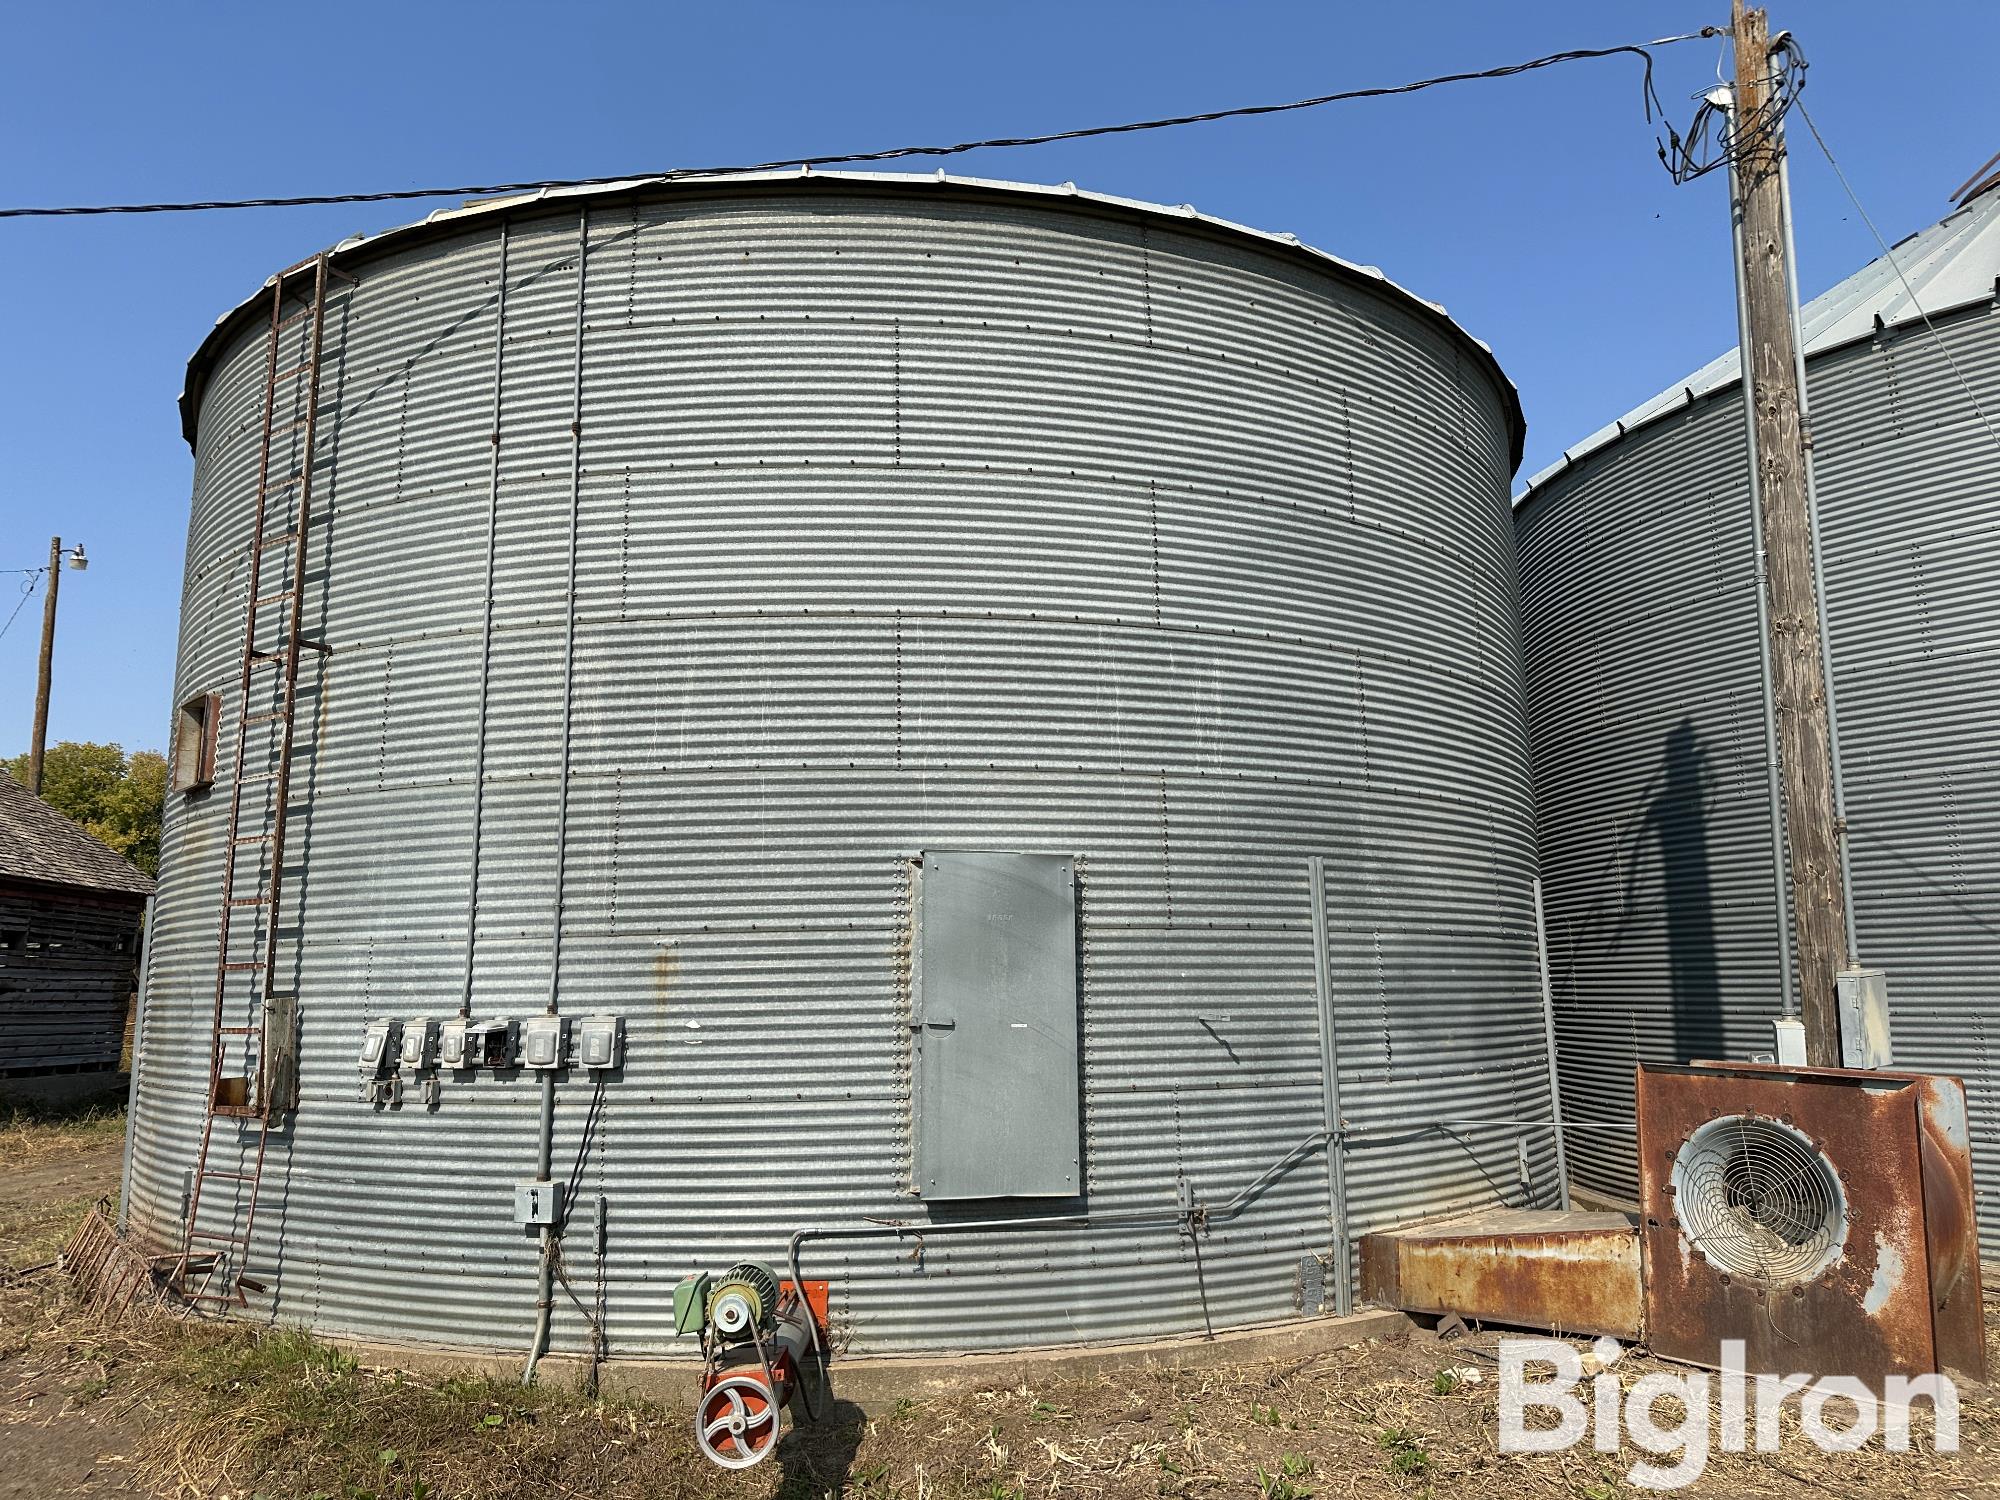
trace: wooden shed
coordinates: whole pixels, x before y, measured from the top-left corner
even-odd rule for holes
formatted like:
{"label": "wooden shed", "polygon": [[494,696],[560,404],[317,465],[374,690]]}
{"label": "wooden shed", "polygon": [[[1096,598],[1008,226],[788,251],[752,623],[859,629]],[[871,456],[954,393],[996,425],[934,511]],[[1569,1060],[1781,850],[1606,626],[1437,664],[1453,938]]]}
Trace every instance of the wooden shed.
{"label": "wooden shed", "polygon": [[0,1079],[50,1074],[112,1071],[118,1067],[129,1006],[135,989],[141,922],[154,882],[99,839],[0,772]]}

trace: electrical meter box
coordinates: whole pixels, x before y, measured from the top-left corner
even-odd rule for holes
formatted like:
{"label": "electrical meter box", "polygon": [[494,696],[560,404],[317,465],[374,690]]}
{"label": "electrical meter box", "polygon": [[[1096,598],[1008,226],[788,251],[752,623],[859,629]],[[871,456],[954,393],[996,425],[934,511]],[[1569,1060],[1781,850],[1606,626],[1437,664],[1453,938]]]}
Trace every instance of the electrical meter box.
{"label": "electrical meter box", "polygon": [[400,1057],[402,1069],[413,1072],[432,1068],[438,1060],[439,1026],[436,1021],[423,1018],[413,1018],[402,1023],[400,1043]]}
{"label": "electrical meter box", "polygon": [[523,1067],[540,1070],[556,1069],[563,1066],[569,1022],[564,1017],[543,1015],[524,1019],[519,1026],[520,1057]]}
{"label": "electrical meter box", "polygon": [[560,1220],[565,1184],[555,1181],[530,1181],[516,1183],[515,1196],[516,1219],[520,1224],[535,1225],[554,1225]]}
{"label": "electrical meter box", "polygon": [[378,1077],[395,1069],[400,1049],[400,1023],[392,1020],[367,1022],[358,1058],[358,1068],[363,1077]]}
{"label": "electrical meter box", "polygon": [[[510,1019],[498,1019],[474,1025],[468,1032],[468,1065],[500,1070],[515,1066],[520,1024]],[[474,1041],[477,1045],[476,1055],[471,1051]]]}
{"label": "electrical meter box", "polygon": [[573,1062],[589,1070],[611,1070],[620,1066],[622,1059],[623,1023],[621,1016],[593,1015],[578,1019],[573,1027],[574,1047]]}

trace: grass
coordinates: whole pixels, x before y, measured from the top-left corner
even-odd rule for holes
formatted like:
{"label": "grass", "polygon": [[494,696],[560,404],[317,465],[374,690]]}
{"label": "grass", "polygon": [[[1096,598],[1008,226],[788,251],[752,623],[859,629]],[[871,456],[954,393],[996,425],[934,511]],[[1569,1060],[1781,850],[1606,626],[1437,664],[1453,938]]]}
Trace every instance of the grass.
{"label": "grass", "polygon": [[50,1103],[20,1099],[0,1100],[0,1154],[14,1170],[36,1167],[56,1158],[74,1155],[92,1148],[119,1144],[124,1134],[124,1092],[107,1091],[72,1102]]}
{"label": "grass", "polygon": [[[27,1176],[29,1190],[0,1194],[0,1266],[32,1266],[54,1258],[79,1220],[102,1192],[97,1174],[78,1171],[71,1182],[65,1169],[74,1162],[98,1159],[118,1149],[124,1134],[124,1095],[108,1091],[73,1102],[50,1104],[20,1100],[0,1100],[0,1156],[16,1179]],[[54,1180],[37,1183],[34,1179],[54,1173]],[[115,1171],[103,1180],[115,1182]]]}

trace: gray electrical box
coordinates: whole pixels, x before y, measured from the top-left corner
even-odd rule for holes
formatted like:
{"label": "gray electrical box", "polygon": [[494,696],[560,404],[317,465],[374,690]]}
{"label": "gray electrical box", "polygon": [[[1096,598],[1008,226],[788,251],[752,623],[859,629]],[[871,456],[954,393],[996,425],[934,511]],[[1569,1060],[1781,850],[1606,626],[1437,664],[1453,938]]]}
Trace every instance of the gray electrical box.
{"label": "gray electrical box", "polygon": [[523,1019],[519,1026],[519,1051],[521,1064],[529,1069],[548,1070],[562,1068],[568,1031],[567,1018],[543,1015]]}
{"label": "gray electrical box", "polygon": [[400,1041],[400,1056],[402,1069],[412,1072],[422,1071],[435,1065],[438,1057],[439,1027],[436,1021],[423,1018],[414,1018],[403,1022]]}
{"label": "gray electrical box", "polygon": [[1880,970],[1856,968],[1841,971],[1837,977],[1837,995],[1843,1066],[1853,1069],[1879,1069],[1893,1066],[1886,974]]}
{"label": "gray electrical box", "polygon": [[515,1191],[515,1216],[518,1223],[533,1225],[554,1225],[560,1218],[565,1184],[554,1181],[530,1181],[517,1183]]}
{"label": "gray electrical box", "polygon": [[1074,1197],[1081,1192],[1079,1103],[1076,880],[1073,860],[1065,856],[945,851],[923,855],[914,904],[912,1003],[914,1118],[913,1188],[932,1200],[1008,1197]]}
{"label": "gray electrical box", "polygon": [[439,1063],[444,1069],[457,1070],[477,1067],[479,1047],[478,1032],[462,1019],[454,1018],[444,1023],[439,1039]]}
{"label": "gray electrical box", "polygon": [[574,1048],[572,1062],[589,1070],[606,1070],[618,1068],[622,1059],[622,1018],[610,1015],[593,1015],[578,1019],[573,1026]]}
{"label": "gray electrical box", "polygon": [[358,1069],[363,1078],[376,1078],[394,1070],[399,1059],[400,1037],[400,1022],[384,1020],[367,1023],[358,1056]]}

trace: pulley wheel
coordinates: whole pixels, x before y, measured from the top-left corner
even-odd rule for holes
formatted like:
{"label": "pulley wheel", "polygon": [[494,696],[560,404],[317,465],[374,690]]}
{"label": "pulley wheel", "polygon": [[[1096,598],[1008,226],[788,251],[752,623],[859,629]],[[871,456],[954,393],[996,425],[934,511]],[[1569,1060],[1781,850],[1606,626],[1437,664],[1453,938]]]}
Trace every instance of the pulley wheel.
{"label": "pulley wheel", "polygon": [[777,1446],[780,1425],[779,1408],[768,1385],[757,1375],[734,1375],[718,1381],[703,1394],[695,1409],[694,1430],[698,1444],[708,1459],[727,1469],[748,1469],[766,1458]]}

